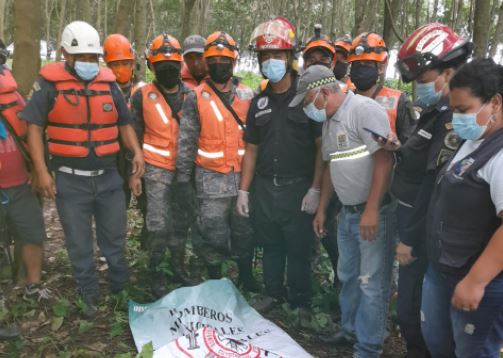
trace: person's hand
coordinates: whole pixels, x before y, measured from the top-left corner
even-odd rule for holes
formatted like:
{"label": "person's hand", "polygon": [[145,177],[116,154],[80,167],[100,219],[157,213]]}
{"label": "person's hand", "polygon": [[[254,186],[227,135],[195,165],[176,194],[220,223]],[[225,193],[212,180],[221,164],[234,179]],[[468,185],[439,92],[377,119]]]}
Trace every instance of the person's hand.
{"label": "person's hand", "polygon": [[315,234],[319,239],[324,238],[327,234],[327,232],[324,225],[325,225],[325,214],[322,210],[318,210],[315,216],[312,225],[313,223],[313,229],[315,233]]}
{"label": "person's hand", "polygon": [[485,291],[485,285],[478,283],[474,282],[470,280],[469,276],[465,276],[456,286],[451,300],[451,304],[457,309],[469,312],[470,311],[476,311],[484,295]]}
{"label": "person's hand", "polygon": [[320,189],[312,188],[310,188],[304,197],[302,201],[301,210],[309,214],[315,214],[320,202]]}
{"label": "person's hand", "polygon": [[411,264],[414,260],[415,262],[416,258],[412,256],[412,247],[406,245],[401,242],[399,242],[396,249],[396,258],[401,266],[405,266]]}
{"label": "person's hand", "polygon": [[128,181],[129,187],[131,191],[135,197],[139,197],[142,193],[142,186],[141,179],[138,177],[134,175],[131,175]]}
{"label": "person's hand", "polygon": [[392,151],[390,152],[396,151],[401,147],[401,143],[395,133],[391,132],[388,135],[387,140],[385,141],[380,137],[378,137],[372,136],[375,141],[376,139],[376,141],[381,148],[387,151]]}
{"label": "person's hand", "polygon": [[132,175],[138,177],[136,178],[140,178],[144,175],[145,166],[143,154],[140,150],[139,152],[135,153],[131,161],[132,167]]}
{"label": "person's hand", "polygon": [[245,217],[249,217],[249,192],[247,191],[242,190],[238,190],[238,194],[236,204],[236,208],[239,215]]}
{"label": "person's hand", "polygon": [[55,187],[54,180],[51,174],[45,169],[35,173],[33,183],[34,187],[35,185],[35,190],[41,194],[42,196],[50,199],[54,199],[57,192]]}
{"label": "person's hand", "polygon": [[360,235],[363,240],[370,241],[374,240],[377,233],[378,227],[378,209],[368,209],[366,208],[363,212],[360,219]]}

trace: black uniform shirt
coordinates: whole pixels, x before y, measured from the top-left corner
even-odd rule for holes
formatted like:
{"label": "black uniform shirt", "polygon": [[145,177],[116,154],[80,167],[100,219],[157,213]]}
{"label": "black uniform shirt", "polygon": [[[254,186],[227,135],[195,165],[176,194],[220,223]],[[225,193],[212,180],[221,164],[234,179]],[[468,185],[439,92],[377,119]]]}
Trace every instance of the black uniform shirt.
{"label": "black uniform shirt", "polygon": [[280,178],[309,177],[313,176],[316,149],[314,140],[322,136],[322,124],[310,120],[305,114],[301,104],[294,108],[287,107],[296,93],[296,78],[294,77],[290,89],[284,93],[280,94],[273,93],[269,85],[252,100],[248,113],[244,140],[248,143],[258,145],[258,155],[256,165],[256,173],[265,176],[276,176]]}

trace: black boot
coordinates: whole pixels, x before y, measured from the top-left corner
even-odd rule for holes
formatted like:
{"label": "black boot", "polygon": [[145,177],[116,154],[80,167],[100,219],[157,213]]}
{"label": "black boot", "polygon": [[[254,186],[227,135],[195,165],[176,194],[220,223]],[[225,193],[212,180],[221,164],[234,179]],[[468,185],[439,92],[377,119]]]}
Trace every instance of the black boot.
{"label": "black boot", "polygon": [[185,270],[185,264],[184,260],[185,256],[185,250],[178,248],[173,248],[169,251],[171,251],[171,270],[174,276],[173,277],[174,280],[180,283],[184,286],[193,286],[199,283],[195,280],[193,280]]}
{"label": "black boot", "polygon": [[252,259],[247,257],[248,258],[241,258],[237,260],[237,264],[239,273],[238,285],[247,291],[254,292],[258,293],[261,292],[261,287],[259,283],[254,279],[253,272],[253,264]]}
{"label": "black boot", "polygon": [[166,278],[165,274],[160,270],[160,265],[163,259],[163,255],[156,253],[151,253],[149,265],[150,272],[151,286],[151,291],[155,298],[160,298],[167,294],[169,290],[168,290]]}

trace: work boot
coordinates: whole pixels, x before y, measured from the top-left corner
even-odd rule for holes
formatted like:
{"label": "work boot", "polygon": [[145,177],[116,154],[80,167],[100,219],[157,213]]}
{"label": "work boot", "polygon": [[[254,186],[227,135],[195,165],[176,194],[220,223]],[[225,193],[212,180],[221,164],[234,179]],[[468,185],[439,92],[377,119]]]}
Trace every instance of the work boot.
{"label": "work boot", "polygon": [[157,300],[169,292],[167,285],[166,277],[164,273],[160,270],[160,266],[162,262],[163,258],[163,254],[160,254],[156,252],[152,252],[150,256],[149,267],[150,271],[151,287],[152,294]]}
{"label": "work boot", "polygon": [[19,336],[21,332],[18,326],[14,324],[8,325],[2,325],[4,324],[0,325],[0,340],[4,340],[11,339],[15,338]]}
{"label": "work boot", "polygon": [[246,259],[238,259],[237,262],[239,273],[238,285],[245,290],[250,292],[261,293],[261,287],[259,283],[255,279],[253,275],[252,260]]}
{"label": "work boot", "polygon": [[213,263],[211,264],[207,264],[207,270],[209,278],[210,279],[218,279],[222,278],[222,267],[221,263]]}
{"label": "work boot", "polygon": [[174,276],[173,277],[174,280],[180,283],[184,286],[193,286],[199,283],[195,280],[191,279],[191,278],[185,270],[185,263],[184,261],[185,253],[183,249],[178,248],[176,249],[171,249],[171,270]]}

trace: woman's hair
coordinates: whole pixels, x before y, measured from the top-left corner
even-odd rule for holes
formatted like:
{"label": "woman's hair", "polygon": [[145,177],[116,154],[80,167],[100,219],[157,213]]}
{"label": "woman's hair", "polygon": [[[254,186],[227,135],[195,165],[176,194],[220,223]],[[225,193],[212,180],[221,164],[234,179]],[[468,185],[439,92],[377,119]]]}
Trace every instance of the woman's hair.
{"label": "woman's hair", "polygon": [[503,96],[503,66],[497,64],[490,58],[486,58],[482,59],[476,59],[460,67],[451,80],[449,84],[451,90],[458,88],[468,88],[474,96],[480,98],[485,103],[489,101],[492,97],[498,93]]}

